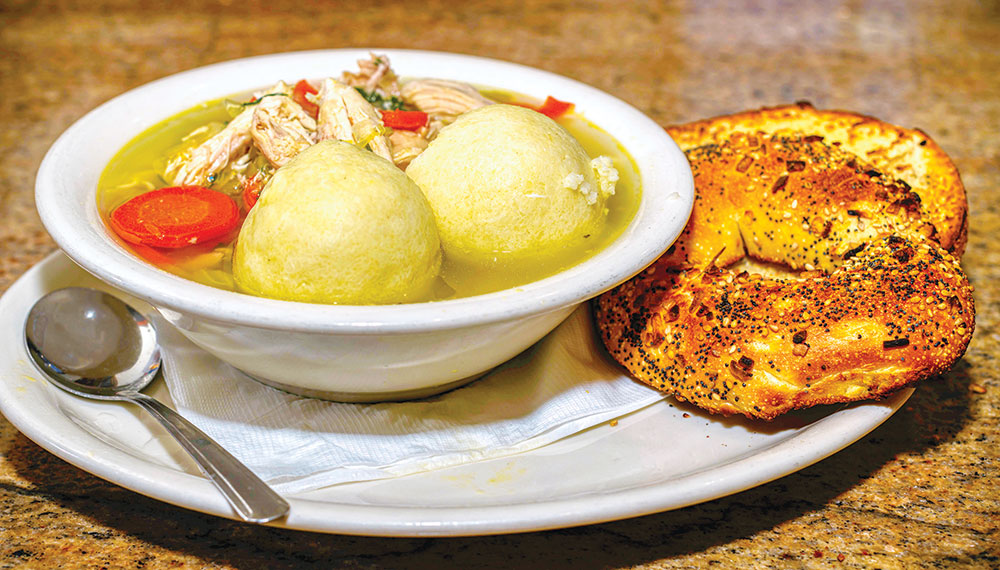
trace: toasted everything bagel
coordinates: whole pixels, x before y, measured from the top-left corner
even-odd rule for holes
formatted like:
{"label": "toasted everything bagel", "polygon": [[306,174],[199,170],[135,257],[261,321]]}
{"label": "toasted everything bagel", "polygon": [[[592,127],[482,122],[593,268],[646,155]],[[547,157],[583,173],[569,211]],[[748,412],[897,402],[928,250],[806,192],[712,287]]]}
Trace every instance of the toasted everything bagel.
{"label": "toasted everything bagel", "polygon": [[921,217],[919,207],[921,201],[907,185],[881,175],[836,146],[831,146],[817,137],[780,131],[775,134],[746,135],[737,132],[727,141],[695,147],[686,151],[695,180],[696,194],[691,217],[681,236],[667,254],[665,262],[672,265],[701,267],[713,260],[720,266],[727,266],[747,255],[758,260],[786,265],[792,269],[820,269],[831,271],[841,264],[843,256],[875,237],[892,233],[936,235],[935,228]]}
{"label": "toasted everything bagel", "polygon": [[[595,315],[604,345],[637,379],[713,412],[769,419],[796,408],[874,398],[947,370],[965,352],[975,324],[971,287],[951,250],[960,250],[965,240],[965,215],[958,212],[929,220],[924,214],[927,203],[965,207],[964,192],[956,172],[951,186],[925,188],[890,177],[831,139],[827,131],[810,130],[828,114],[798,105],[781,109],[782,129],[760,124],[761,111],[668,129],[687,154],[695,178],[696,198],[690,222],[673,247],[642,274],[596,299]],[[799,270],[798,276],[777,279],[724,268],[746,257]],[[866,131],[901,134],[901,129],[866,119]],[[850,144],[876,156],[883,154],[870,143],[856,139]],[[948,157],[933,169],[954,172]],[[945,197],[930,196],[936,191],[953,193]],[[842,112],[829,120],[846,121]]]}
{"label": "toasted everything bagel", "polygon": [[970,288],[954,257],[928,241],[891,236],[876,240],[831,273],[813,271],[794,279],[772,279],[715,268],[683,271],[661,262],[597,301],[597,316],[605,343],[612,354],[638,379],[713,412],[769,419],[796,408],[879,397],[918,380],[942,373],[964,352],[972,333],[975,318]]}
{"label": "toasted everything bagel", "polygon": [[806,101],[795,104],[750,111],[668,127],[667,131],[683,150],[730,140],[735,133],[768,134],[784,131],[822,139],[828,146],[840,148],[877,172],[908,185],[919,197],[919,211],[922,218],[934,226],[938,243],[948,251],[960,257],[966,245],[968,224],[966,194],[957,169],[945,152],[926,134],[918,129],[907,129],[887,123],[872,117],[843,111],[816,109]]}

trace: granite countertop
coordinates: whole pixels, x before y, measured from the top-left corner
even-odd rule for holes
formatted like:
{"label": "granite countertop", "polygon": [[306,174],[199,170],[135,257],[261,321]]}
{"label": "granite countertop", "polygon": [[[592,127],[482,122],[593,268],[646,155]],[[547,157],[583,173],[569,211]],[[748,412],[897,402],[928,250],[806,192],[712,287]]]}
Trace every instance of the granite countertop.
{"label": "granite countertop", "polygon": [[0,292],[56,247],[40,224],[33,203],[34,175],[47,148],[64,129],[94,106],[126,90],[174,72],[237,57],[287,50],[366,46],[446,50],[500,58],[561,73],[617,95],[666,125],[754,107],[809,100],[819,107],[849,109],[926,131],[953,157],[967,187],[971,223],[964,266],[976,289],[977,329],[966,355],[947,375],[923,383],[894,417],[852,446],[795,474],[729,497],[670,512],[585,527],[517,535],[450,539],[396,539],[337,536],[249,525],[184,510],[139,495],[80,471],[37,446],[0,416],[0,568],[698,568],[703,567],[832,568],[1000,568],[1000,422],[1000,375],[997,371],[1000,276],[1000,201],[1000,7],[994,2],[701,2],[509,1],[335,4],[252,0],[212,3],[176,0],[167,11],[158,2],[117,0],[88,2],[6,0],[0,10]]}

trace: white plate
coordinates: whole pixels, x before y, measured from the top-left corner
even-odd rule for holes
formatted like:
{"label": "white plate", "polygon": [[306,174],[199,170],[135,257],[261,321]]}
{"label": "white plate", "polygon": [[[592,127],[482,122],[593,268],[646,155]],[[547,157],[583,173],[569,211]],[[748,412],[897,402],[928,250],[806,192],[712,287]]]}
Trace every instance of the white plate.
{"label": "white plate", "polygon": [[[890,417],[913,392],[909,388],[884,401],[791,414],[771,424],[703,415],[696,409],[665,401],[620,419],[616,425],[605,424],[528,453],[393,479],[340,485],[287,497],[292,506],[290,517],[275,524],[295,529],[376,536],[453,536],[532,531],[601,522],[679,508],[735,493],[799,470],[853,443]],[[222,497],[151,419],[127,404],[86,401],[61,392],[44,381],[30,363],[24,347],[22,327],[31,304],[44,293],[63,286],[84,285],[110,289],[59,254],[54,254],[25,274],[0,298],[0,408],[10,422],[36,443],[75,466],[136,492],[179,506],[224,517],[236,518]],[[169,398],[160,380],[153,387],[156,397]]]}

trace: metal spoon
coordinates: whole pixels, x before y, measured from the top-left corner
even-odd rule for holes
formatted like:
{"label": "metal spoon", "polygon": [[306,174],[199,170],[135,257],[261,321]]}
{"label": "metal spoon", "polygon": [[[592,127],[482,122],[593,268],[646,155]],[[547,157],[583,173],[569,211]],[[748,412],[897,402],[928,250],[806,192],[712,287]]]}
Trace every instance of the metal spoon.
{"label": "metal spoon", "polygon": [[136,403],[151,413],[195,460],[202,471],[221,491],[240,517],[249,522],[268,522],[286,515],[289,509],[287,502],[221,446],[173,410],[152,397],[140,393],[153,379],[160,368],[161,358],[155,329],[149,320],[116,297],[95,289],[72,287],[54,291],[40,298],[29,312],[25,325],[25,338],[28,351],[36,364],[56,386],[78,396],[106,400],[122,400]]}

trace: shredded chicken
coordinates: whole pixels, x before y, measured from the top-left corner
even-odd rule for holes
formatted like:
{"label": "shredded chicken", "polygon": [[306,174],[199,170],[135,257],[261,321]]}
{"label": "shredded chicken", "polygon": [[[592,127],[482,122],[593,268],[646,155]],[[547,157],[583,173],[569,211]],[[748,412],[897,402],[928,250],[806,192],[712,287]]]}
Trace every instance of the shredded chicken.
{"label": "shredded chicken", "polygon": [[[228,167],[239,181],[245,179],[247,166],[261,154],[273,168],[279,168],[304,149],[319,141],[330,139],[345,141],[370,150],[404,168],[425,149],[443,127],[465,112],[494,103],[468,84],[452,80],[420,79],[401,86],[387,56],[372,53],[370,59],[358,60],[358,73],[343,72],[340,79],[326,78],[315,95],[306,96],[319,106],[318,115],[314,120],[292,97],[292,88],[282,81],[268,89],[255,93],[254,100],[218,132],[203,142],[171,158],[166,168],[165,177],[175,185],[192,184],[210,186]],[[395,130],[385,127],[381,113],[370,100],[383,101],[394,108],[402,102],[429,115],[427,125],[415,131]]]}
{"label": "shredded chicken", "polygon": [[395,164],[401,168],[405,169],[413,159],[426,149],[429,143],[428,139],[416,132],[403,130],[394,130],[389,138],[392,149],[392,159]]}
{"label": "shredded chicken", "polygon": [[205,185],[210,177],[218,173],[233,161],[247,152],[251,144],[250,127],[254,111],[248,108],[231,120],[222,130],[188,152],[177,155],[166,165],[166,175],[174,185]]}
{"label": "shredded chicken", "polygon": [[326,80],[321,87],[317,96],[317,103],[319,107],[317,126],[317,139],[320,141],[328,139],[333,139],[354,143],[353,127],[344,102],[332,80]]}
{"label": "shredded chicken", "polygon": [[262,153],[275,168],[281,167],[301,151],[315,143],[317,127],[316,121],[304,111],[302,107],[286,96],[273,96],[262,99],[254,108],[250,131],[250,135]]}
{"label": "shredded chicken", "polygon": [[399,96],[400,92],[398,78],[392,69],[389,58],[384,55],[379,55],[372,53],[370,59],[357,61],[359,73],[343,72],[341,78],[341,82],[352,87],[359,87],[370,93],[376,92],[383,96]]}
{"label": "shredded chicken", "polygon": [[471,85],[456,81],[436,79],[421,79],[408,82],[402,87],[401,96],[405,102],[430,115],[439,117],[448,122],[463,113],[495,102],[482,95]]}
{"label": "shredded chicken", "polygon": [[[174,157],[166,166],[165,175],[175,185],[208,185],[212,176],[216,175],[232,163],[247,154],[252,144],[251,130],[256,104],[245,108],[220,131],[199,145]],[[291,90],[286,83],[280,81],[270,89],[259,92],[254,96],[259,98],[267,95],[281,93],[289,96]]]}
{"label": "shredded chicken", "polygon": [[374,153],[392,161],[392,152],[389,140],[386,134],[387,130],[378,111],[354,88],[331,78],[326,78],[323,83],[318,95],[319,110],[317,132],[317,141],[333,138],[368,148]]}
{"label": "shredded chicken", "polygon": [[427,125],[426,125],[417,131],[426,139],[430,141],[434,140],[440,131],[447,125],[438,117],[430,115],[428,121]]}

